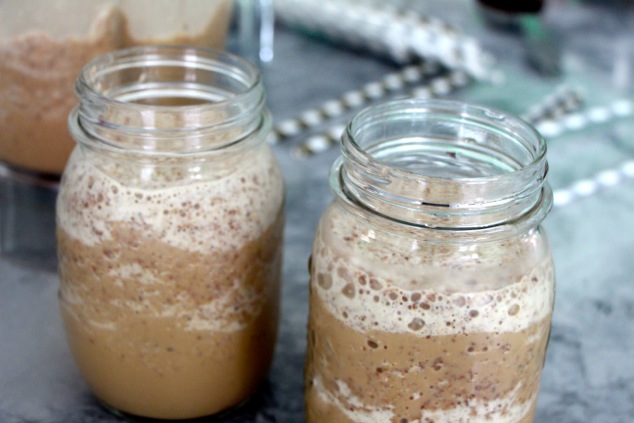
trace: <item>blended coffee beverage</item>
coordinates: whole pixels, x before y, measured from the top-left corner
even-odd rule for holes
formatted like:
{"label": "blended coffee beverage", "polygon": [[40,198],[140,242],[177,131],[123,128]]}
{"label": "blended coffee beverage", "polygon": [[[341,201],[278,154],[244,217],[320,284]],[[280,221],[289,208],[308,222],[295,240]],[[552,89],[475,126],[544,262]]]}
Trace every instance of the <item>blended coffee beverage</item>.
{"label": "blended coffee beverage", "polygon": [[317,234],[312,257],[309,338],[310,364],[307,371],[309,422],[392,422],[397,423],[532,422],[551,318],[553,299],[553,271],[550,257],[535,255],[536,246],[543,243],[539,234],[530,234],[513,242],[501,242],[470,249],[468,256],[457,246],[438,246],[409,251],[395,239],[392,245],[377,246],[368,240],[370,230],[362,228],[346,211],[334,206],[326,213],[320,226],[329,228]]}
{"label": "blended coffee beverage", "polygon": [[[513,208],[522,201],[490,201],[508,188],[524,190],[524,181],[506,179],[506,185],[498,183],[508,176],[515,178],[514,170],[487,167],[490,163],[479,162],[487,151],[482,141],[479,156],[459,157],[473,147],[475,141],[449,137],[430,138],[426,132],[443,126],[419,126],[420,121],[441,121],[456,110],[461,110],[465,134],[472,129],[472,118],[480,131],[488,121],[475,109],[455,103],[406,101],[386,103],[364,111],[343,136],[344,157],[335,164],[330,180],[336,199],[324,212],[315,235],[310,265],[310,307],[306,377],[307,422],[352,423],[388,422],[393,423],[533,423],[554,302],[554,270],[547,238],[538,223],[550,207],[550,191],[540,182],[525,193],[533,199],[522,205],[523,215],[513,217]],[[420,130],[425,136],[417,138],[405,136],[372,143],[363,138],[393,134],[395,127]],[[507,147],[520,160],[542,167],[541,156],[524,158]],[[408,110],[411,126],[401,124],[399,110]],[[535,134],[519,125],[513,134]],[[475,192],[480,203],[471,203]]]}
{"label": "blended coffee beverage", "polygon": [[[122,413],[161,419],[185,419],[211,415],[240,404],[255,392],[268,372],[272,360],[278,325],[282,248],[284,188],[280,169],[265,139],[271,124],[262,107],[263,89],[255,68],[230,55],[204,50],[162,47],[118,52],[88,65],[80,77],[94,102],[85,102],[86,93],[80,91],[81,104],[71,117],[71,129],[78,142],[63,175],[57,205],[57,226],[61,309],[71,351],[88,387],[104,404]],[[203,81],[210,81],[213,72],[223,72],[226,79],[241,78],[223,90],[224,100],[209,104],[192,99],[187,106],[164,105],[186,101],[166,97],[164,102],[152,97],[152,106],[139,99],[133,103],[102,97],[101,86],[120,80],[120,73],[145,66],[147,55],[183,58],[183,65]],[[161,61],[155,61],[151,74],[159,86],[177,72],[161,72]],[[136,95],[144,92],[133,85],[126,88]],[[96,121],[85,120],[94,113],[102,113]],[[147,125],[139,137],[137,125],[143,122]],[[178,80],[166,84],[171,94]]]}
{"label": "blended coffee beverage", "polygon": [[[61,188],[58,212],[58,246],[60,257],[62,311],[71,348],[87,383],[99,398],[107,404],[133,414],[163,418],[181,418],[181,412],[194,417],[208,415],[236,404],[254,392],[268,371],[277,334],[282,232],[282,178],[268,154],[253,154],[248,169],[236,169],[222,180],[167,187],[135,188],[124,168],[99,171],[99,164],[77,160],[71,163],[65,177],[77,183]],[[163,183],[170,185],[170,175],[159,175]]]}
{"label": "blended coffee beverage", "polygon": [[[192,8],[192,2],[178,2],[179,6],[160,13],[154,9],[148,0],[137,0],[118,2],[103,1],[92,6],[68,1],[63,4],[72,11],[71,16],[60,16],[55,7],[60,2],[45,2],[31,10],[23,0],[11,0],[0,4],[0,24],[16,26],[28,14],[44,16],[48,13],[52,17],[30,28],[23,26],[13,30],[15,35],[5,35],[12,30],[5,28],[0,32],[0,159],[15,168],[38,173],[60,175],[74,146],[74,142],[68,132],[67,118],[76,101],[73,93],[74,81],[83,65],[92,59],[106,52],[133,46],[149,44],[181,44],[206,46],[220,48],[224,46],[232,0],[214,0],[198,14],[207,20],[199,32],[188,29],[185,11],[179,15],[179,9]],[[58,35],[66,32],[81,31],[79,22],[86,20],[86,15],[93,19],[85,33],[73,35]],[[184,19],[181,30],[161,36],[177,19]],[[168,12],[173,13],[172,18],[162,17]],[[40,17],[34,16],[33,20],[39,22]],[[143,27],[144,31],[138,32],[137,27]]]}

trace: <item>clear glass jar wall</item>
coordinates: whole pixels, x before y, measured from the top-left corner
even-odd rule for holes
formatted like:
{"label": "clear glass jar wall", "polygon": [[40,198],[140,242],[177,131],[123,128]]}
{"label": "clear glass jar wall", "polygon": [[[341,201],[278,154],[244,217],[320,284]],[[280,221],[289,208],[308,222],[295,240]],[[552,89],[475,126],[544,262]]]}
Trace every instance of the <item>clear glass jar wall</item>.
{"label": "clear glass jar wall", "polygon": [[61,310],[72,353],[87,384],[101,401],[120,412],[152,418],[181,419],[211,415],[248,399],[266,375],[272,359],[278,324],[282,247],[284,189],[280,170],[266,140],[272,122],[265,108],[263,87],[257,69],[233,55],[205,49],[174,47],[141,47],[103,55],[84,67],[75,85],[81,103],[71,112],[70,130],[77,143],[63,175],[57,203],[57,228]]}
{"label": "clear glass jar wall", "polygon": [[532,422],[554,303],[554,274],[550,249],[541,222],[550,208],[552,194],[544,180],[547,170],[545,143],[538,133],[522,121],[490,109],[444,101],[400,100],[371,107],[353,118],[342,138],[343,157],[336,162],[330,176],[335,199],[323,214],[315,236],[310,267],[310,307],[306,377],[307,422],[389,422]]}

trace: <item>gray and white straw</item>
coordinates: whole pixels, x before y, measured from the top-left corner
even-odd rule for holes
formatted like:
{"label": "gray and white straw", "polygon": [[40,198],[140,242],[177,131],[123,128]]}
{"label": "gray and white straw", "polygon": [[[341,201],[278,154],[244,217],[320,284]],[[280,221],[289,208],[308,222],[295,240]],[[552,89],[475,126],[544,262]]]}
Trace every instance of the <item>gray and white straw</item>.
{"label": "gray and white straw", "polygon": [[628,160],[616,168],[602,171],[592,177],[579,180],[574,183],[569,187],[555,190],[553,206],[556,209],[561,208],[581,199],[592,196],[605,189],[617,186],[629,180],[634,180],[634,160]]}
{"label": "gray and white straw", "polygon": [[623,98],[612,101],[606,105],[596,106],[583,110],[568,114],[559,118],[551,120],[546,120],[536,125],[537,128],[545,138],[552,138],[563,135],[564,133],[583,130],[591,126],[605,124],[615,120],[634,116],[634,102],[628,99]]}
{"label": "gray and white straw", "polygon": [[403,10],[393,6],[391,2],[348,0],[275,0],[276,19],[288,26],[335,41],[340,44],[364,49],[373,53],[388,57],[400,64],[404,64],[420,60],[435,60],[452,70],[462,70],[475,79],[490,79],[493,62],[492,56],[484,51],[476,39],[463,33],[443,20],[409,10]]}
{"label": "gray and white straw", "polygon": [[296,117],[287,119],[277,123],[274,127],[269,141],[274,144],[299,135],[309,130],[325,124],[329,121],[337,118],[349,111],[365,106],[371,102],[425,81],[432,77],[445,73],[444,68],[435,62],[428,61],[420,64],[407,66],[398,71],[388,74],[380,80],[367,83],[359,89],[349,91],[337,98],[327,101],[319,106],[305,111]]}
{"label": "gray and white straw", "polygon": [[[467,74],[461,71],[453,71],[446,74],[440,74],[426,81],[421,85],[414,88],[408,93],[407,97],[418,98],[424,98],[441,97],[446,96],[459,89],[469,84],[470,80]],[[307,158],[323,152],[337,145],[338,144],[342,133],[346,125],[342,123],[329,127],[325,132],[312,135],[306,138],[306,140],[297,146],[295,146],[293,151],[296,157],[301,158]]]}
{"label": "gray and white straw", "polygon": [[522,116],[526,121],[534,125],[557,121],[567,115],[577,111],[583,107],[584,103],[584,96],[581,89],[565,85],[561,85],[543,99],[543,100],[529,108]]}

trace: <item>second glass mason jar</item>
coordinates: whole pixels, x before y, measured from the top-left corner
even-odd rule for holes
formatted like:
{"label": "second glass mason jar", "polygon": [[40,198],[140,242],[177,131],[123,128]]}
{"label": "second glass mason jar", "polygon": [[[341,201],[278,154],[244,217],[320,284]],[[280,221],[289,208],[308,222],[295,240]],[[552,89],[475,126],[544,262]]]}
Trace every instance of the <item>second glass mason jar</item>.
{"label": "second glass mason jar", "polygon": [[102,402],[120,412],[160,419],[184,419],[210,415],[238,404],[253,394],[268,372],[277,335],[282,249],[284,185],[278,164],[265,140],[272,124],[264,103],[264,89],[257,69],[237,56],[208,49],[163,46],[135,48],[102,55],[84,67],[75,84],[80,103],[69,116],[70,131],[77,143],[62,178],[57,205],[57,227],[61,308],[70,348],[87,384]]}
{"label": "second glass mason jar", "polygon": [[87,2],[80,0],[5,0],[0,3],[0,163],[5,162],[15,171],[42,174],[59,179],[74,144],[67,130],[66,119],[74,104],[72,92],[74,78],[85,63],[101,54],[120,49],[147,44],[194,45],[206,47],[221,48],[225,46],[233,2],[228,0],[92,0]]}
{"label": "second glass mason jar", "polygon": [[396,100],[370,107],[353,118],[342,137],[343,157],[335,163],[329,180],[336,199],[324,212],[315,236],[310,267],[310,307],[306,377],[307,422],[368,422],[532,422],[550,328],[554,299],[554,267],[546,236],[540,224],[552,205],[552,193],[545,181],[547,168],[545,140],[530,126],[517,118],[488,108],[441,100]]}

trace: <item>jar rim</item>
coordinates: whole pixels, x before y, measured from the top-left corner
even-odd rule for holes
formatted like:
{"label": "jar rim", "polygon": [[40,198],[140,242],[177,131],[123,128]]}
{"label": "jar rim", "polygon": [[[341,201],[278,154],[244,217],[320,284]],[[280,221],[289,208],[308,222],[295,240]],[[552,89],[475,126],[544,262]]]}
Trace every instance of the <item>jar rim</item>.
{"label": "jar rim", "polygon": [[[235,76],[241,76],[244,81],[246,88],[243,92],[236,94],[229,99],[214,102],[178,106],[179,108],[212,110],[223,107],[227,101],[234,101],[245,97],[249,97],[251,93],[258,90],[261,83],[261,77],[259,71],[252,63],[241,57],[225,51],[209,47],[182,45],[145,45],[126,48],[109,52],[92,59],[83,66],[76,80],[76,91],[79,96],[87,95],[119,103],[133,109],[147,109],[160,111],[174,106],[149,104],[142,104],[121,100],[96,91],[89,81],[93,81],[106,71],[120,70],[137,66],[142,63],[145,68],[150,64],[171,62],[180,66],[184,63],[212,69],[221,69],[239,71]],[[186,59],[178,61],[177,56]]]}
{"label": "jar rim", "polygon": [[109,52],[93,59],[84,66],[76,79],[75,90],[80,101],[69,117],[69,125],[76,140],[82,144],[94,145],[96,140],[99,147],[134,151],[145,154],[188,154],[214,151],[240,144],[254,134],[266,132],[270,126],[270,118],[265,106],[265,94],[259,70],[245,59],[231,53],[207,47],[153,45],[133,47]]}
{"label": "jar rim", "polygon": [[[376,113],[375,107],[386,109],[400,109],[405,105],[409,104],[412,108],[416,108],[427,113],[450,112],[456,110],[460,111],[460,118],[474,117],[479,115],[485,118],[499,120],[503,119],[525,132],[537,142],[538,149],[531,162],[524,164],[523,169],[540,165],[546,157],[547,151],[546,141],[536,128],[521,118],[500,110],[496,108],[452,100],[438,99],[409,98],[390,100],[374,107],[369,107],[361,111],[346,125],[341,142],[350,148],[342,148],[345,154],[353,154],[362,157],[369,162],[374,161],[381,162],[358,143],[354,133],[358,126],[364,119],[368,119],[370,114]],[[449,179],[445,177],[430,177],[402,168],[392,168],[393,172],[409,177],[436,179]],[[493,178],[491,175],[487,177],[451,177],[452,180],[459,180],[465,182],[487,181]]]}
{"label": "jar rim", "polygon": [[[419,226],[460,230],[502,226],[524,217],[535,215],[544,218],[552,203],[552,194],[545,181],[548,169],[545,140],[532,125],[508,113],[492,108],[457,101],[434,99],[398,99],[383,102],[369,107],[360,112],[350,121],[342,135],[342,157],[332,168],[337,175],[330,178],[335,194],[387,218]],[[535,211],[534,207],[542,207],[545,212]]]}
{"label": "jar rim", "polygon": [[[329,173],[329,183],[336,200],[343,206],[346,211],[369,223],[373,227],[388,232],[393,235],[399,235],[439,243],[459,243],[465,240],[476,242],[482,242],[513,237],[526,232],[538,226],[546,217],[553,205],[553,192],[549,184],[545,183],[539,193],[536,203],[519,218],[492,225],[467,227],[438,226],[404,220],[382,213],[374,208],[367,206],[353,197],[344,187],[341,171],[343,166],[343,158],[339,157],[335,161]],[[450,237],[434,235],[439,232],[450,233]]]}

